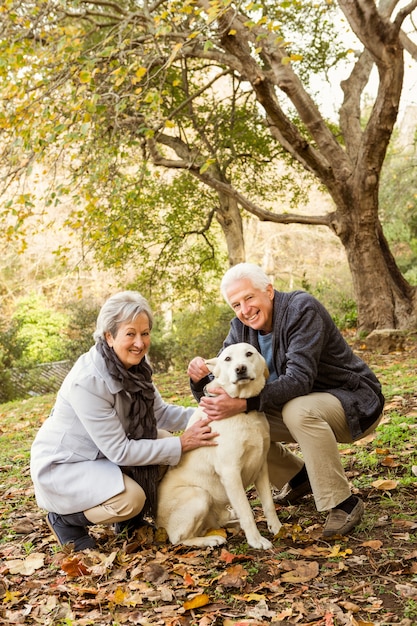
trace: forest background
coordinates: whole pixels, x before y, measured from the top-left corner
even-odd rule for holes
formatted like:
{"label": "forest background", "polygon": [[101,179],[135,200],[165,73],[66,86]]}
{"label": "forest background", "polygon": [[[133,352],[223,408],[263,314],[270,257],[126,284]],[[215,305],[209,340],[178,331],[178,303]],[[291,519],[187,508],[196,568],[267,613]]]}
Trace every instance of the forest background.
{"label": "forest background", "polygon": [[157,317],[151,354],[155,368],[183,368],[196,352],[208,357],[217,352],[231,316],[218,293],[219,278],[229,264],[249,259],[262,265],[278,289],[306,288],[325,302],[339,325],[365,334],[376,328],[417,328],[416,107],[412,89],[416,55],[414,16],[417,2],[297,2],[236,4],[232,2],[120,3],[5,2],[1,14],[1,92],[5,106],[1,115],[2,227],[0,338],[1,387],[4,400],[12,398],[17,385],[11,374],[48,361],[72,361],[90,345],[93,322],[102,301],[116,289],[137,288],[149,298]]}

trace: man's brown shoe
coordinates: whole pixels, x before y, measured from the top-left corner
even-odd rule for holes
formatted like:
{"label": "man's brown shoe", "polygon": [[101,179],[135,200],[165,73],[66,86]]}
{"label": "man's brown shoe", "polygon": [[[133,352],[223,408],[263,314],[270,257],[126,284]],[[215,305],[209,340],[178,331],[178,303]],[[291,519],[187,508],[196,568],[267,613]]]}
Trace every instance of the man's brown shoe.
{"label": "man's brown shoe", "polygon": [[361,521],[364,511],[364,504],[361,499],[357,498],[358,502],[350,513],[347,513],[341,509],[335,508],[331,510],[328,516],[322,533],[324,537],[330,537],[338,535],[346,535]]}
{"label": "man's brown shoe", "polygon": [[295,504],[301,500],[301,498],[312,493],[311,485],[308,479],[300,485],[294,488],[291,487],[289,483],[286,483],[279,493],[273,498],[276,504],[286,505],[290,505]]}

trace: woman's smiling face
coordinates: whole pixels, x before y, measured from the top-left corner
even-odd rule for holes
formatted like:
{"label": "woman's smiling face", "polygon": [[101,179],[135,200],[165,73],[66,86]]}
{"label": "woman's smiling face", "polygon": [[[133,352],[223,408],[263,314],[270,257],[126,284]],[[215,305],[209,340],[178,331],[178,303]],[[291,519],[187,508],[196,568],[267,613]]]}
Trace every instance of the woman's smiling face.
{"label": "woman's smiling face", "polygon": [[126,322],[121,324],[115,337],[110,333],[106,333],[105,337],[109,346],[113,348],[117,356],[124,366],[128,369],[133,366],[139,364],[148,352],[151,341],[151,332],[149,320],[146,313],[141,313],[132,321]]}
{"label": "woman's smiling face", "polygon": [[244,324],[256,330],[266,333],[271,332],[273,319],[273,308],[274,290],[271,284],[267,286],[265,290],[254,287],[249,278],[237,280],[229,287],[226,294],[229,303],[239,320]]}

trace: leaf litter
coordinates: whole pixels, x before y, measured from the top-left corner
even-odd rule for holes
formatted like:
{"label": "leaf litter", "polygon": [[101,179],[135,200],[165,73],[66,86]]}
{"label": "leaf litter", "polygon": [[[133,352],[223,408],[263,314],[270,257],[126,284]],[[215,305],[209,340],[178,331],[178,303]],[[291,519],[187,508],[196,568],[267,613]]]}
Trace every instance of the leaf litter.
{"label": "leaf litter", "polygon": [[[346,472],[356,494],[366,503],[365,519],[352,535],[329,542],[320,536],[326,516],[316,511],[312,497],[307,497],[298,505],[278,508],[283,526],[270,551],[258,551],[248,547],[242,533],[227,531],[227,542],[224,546],[201,549],[170,545],[163,530],[140,529],[131,542],[115,536],[112,527],[96,526],[91,531],[97,541],[97,549],[77,553],[58,547],[35,503],[28,473],[15,485],[5,484],[1,504],[2,538],[0,545],[0,624],[36,624],[60,626],[117,626],[127,624],[181,626],[250,626],[295,624],[302,626],[413,626],[417,623],[417,485],[416,430],[408,425],[407,443],[400,453],[389,447],[375,445],[373,437],[342,450]],[[389,411],[417,417],[417,392],[399,390],[387,404],[384,421],[389,424]],[[268,536],[265,520],[253,489],[248,492],[260,531]],[[378,461],[358,469],[356,457],[359,447]],[[407,354],[378,357],[379,366],[406,359]],[[1,467],[3,475],[11,471],[12,464],[7,463]],[[410,475],[408,481],[400,482],[407,470]]]}

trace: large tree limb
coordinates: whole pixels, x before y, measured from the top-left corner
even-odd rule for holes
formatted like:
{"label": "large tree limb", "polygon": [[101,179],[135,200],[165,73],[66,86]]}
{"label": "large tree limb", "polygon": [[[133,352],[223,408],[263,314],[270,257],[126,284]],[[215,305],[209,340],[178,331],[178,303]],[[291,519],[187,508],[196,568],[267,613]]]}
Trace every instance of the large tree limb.
{"label": "large tree limb", "polygon": [[170,159],[161,154],[155,140],[149,140],[148,144],[154,165],[170,168],[187,170],[194,176],[219,193],[223,193],[236,200],[240,206],[255,216],[261,221],[268,221],[276,223],[288,224],[293,223],[331,226],[337,216],[336,212],[323,215],[311,216],[284,212],[278,213],[263,209],[240,193],[230,184],[213,176],[209,170],[201,174],[201,166],[204,162],[204,158],[195,151],[191,151],[185,142],[178,138],[159,134],[157,141],[169,147],[179,155],[181,159]]}

